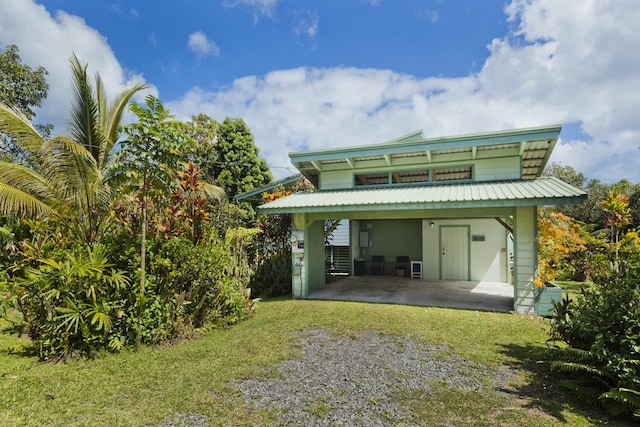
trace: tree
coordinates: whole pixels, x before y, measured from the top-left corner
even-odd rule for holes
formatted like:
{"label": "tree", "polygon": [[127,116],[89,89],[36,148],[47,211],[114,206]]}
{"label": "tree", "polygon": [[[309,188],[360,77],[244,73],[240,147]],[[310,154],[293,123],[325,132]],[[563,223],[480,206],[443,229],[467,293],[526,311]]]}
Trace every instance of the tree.
{"label": "tree", "polygon": [[242,119],[233,119],[226,117],[219,127],[216,147],[217,155],[214,170],[216,178],[216,183],[224,189],[230,199],[236,195],[257,188],[270,182],[272,178],[269,168],[265,160],[258,157],[259,151],[250,130]]}
{"label": "tree", "polygon": [[628,198],[630,199],[629,204],[630,212],[632,220],[632,224],[637,228],[640,228],[640,184],[636,184],[633,188],[633,190]]}
{"label": "tree", "polygon": [[559,212],[550,212],[548,216],[543,216],[538,219],[538,257],[539,261],[537,274],[534,283],[538,286],[544,286],[546,281],[554,280],[563,267],[567,260],[575,254],[585,250],[585,246],[587,242],[579,224],[569,217]]}
{"label": "tree", "polygon": [[30,153],[22,163],[0,160],[0,214],[28,217],[55,216],[70,228],[82,240],[87,243],[96,242],[110,199],[110,189],[105,183],[105,168],[118,136],[118,127],[123,109],[132,95],[146,86],[139,83],[117,97],[116,102],[109,108],[99,77],[96,77],[97,91],[95,95],[85,68],[74,55],[71,59],[74,88],[74,102],[71,112],[71,122],[72,130],[69,136],[60,136],[50,139],[44,138],[22,113],[6,105],[0,105],[0,130],[8,135],[23,152]]}
{"label": "tree", "polygon": [[577,172],[573,167],[569,166],[564,166],[558,163],[554,162],[544,170],[543,175],[548,176],[552,176],[557,178],[577,188],[583,188],[586,180],[585,176],[581,173]]}
{"label": "tree", "polygon": [[95,80],[95,89],[91,84],[87,71],[87,65],[82,65],[74,53],[71,59],[75,97],[75,101],[71,113],[71,138],[83,145],[91,154],[96,161],[96,165],[102,172],[106,171],[114,153],[114,148],[121,136],[120,122],[124,111],[134,94],[148,87],[146,83],[136,83],[130,88],[121,92],[109,103],[100,75],[96,73]]}
{"label": "tree", "polygon": [[32,107],[41,107],[43,99],[47,97],[48,85],[45,77],[48,73],[44,67],[40,66],[34,70],[27,65],[21,63],[18,46],[12,44],[7,46],[3,52],[0,52],[0,102],[19,110],[23,113],[28,120],[34,119],[35,113]]}
{"label": "tree", "polygon": [[600,202],[604,213],[605,225],[610,230],[610,242],[614,249],[615,258],[613,268],[617,270],[619,261],[619,249],[620,233],[630,224],[632,219],[629,207],[629,199],[626,195],[612,190],[608,195],[606,199]]}
{"label": "tree", "polygon": [[549,209],[571,217],[595,229],[602,229],[604,225],[602,214],[601,203],[605,198],[610,189],[609,185],[603,183],[596,179],[587,181],[584,175],[573,168],[569,166],[564,166],[557,163],[553,163],[545,169],[544,175],[555,177],[577,188],[583,189],[587,194],[587,200],[579,205],[560,205]]}
{"label": "tree", "polygon": [[199,114],[192,117],[192,121],[187,123],[189,136],[195,140],[195,150],[191,160],[197,168],[201,170],[201,179],[211,183],[215,181],[216,143],[216,138],[219,125],[217,121],[205,114]]}
{"label": "tree", "polygon": [[145,293],[146,269],[146,244],[150,198],[154,191],[156,195],[168,193],[175,184],[176,172],[180,162],[192,149],[192,141],[187,135],[184,123],[176,121],[169,110],[165,109],[160,100],[151,95],[147,95],[144,107],[133,102],[129,109],[139,118],[137,123],[125,125],[124,129],[127,139],[122,142],[122,148],[114,164],[112,181],[123,183],[123,188],[138,192],[141,209],[140,282],[138,292],[139,306],[137,345],[140,344],[141,337],[140,333]]}
{"label": "tree", "polygon": [[[48,87],[45,77],[47,71],[41,66],[35,70],[21,63],[17,45],[8,45],[4,52],[0,52],[0,102],[20,112],[27,120],[31,120],[36,115],[32,107],[40,107],[44,98],[46,98]],[[15,140],[0,129],[0,155],[10,161],[18,163],[24,163],[24,159],[29,155]],[[35,125],[36,129],[48,138],[53,125]]]}

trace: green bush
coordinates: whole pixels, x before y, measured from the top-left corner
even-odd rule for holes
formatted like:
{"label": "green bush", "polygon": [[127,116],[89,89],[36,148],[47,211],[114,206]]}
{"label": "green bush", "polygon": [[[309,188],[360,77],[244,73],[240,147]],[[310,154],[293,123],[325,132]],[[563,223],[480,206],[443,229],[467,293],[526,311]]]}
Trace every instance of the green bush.
{"label": "green bush", "polygon": [[246,246],[254,234],[237,229],[232,242],[223,242],[212,232],[212,237],[195,245],[189,239],[154,237],[148,241],[148,265],[144,293],[139,293],[139,240],[125,231],[105,236],[103,243],[89,247],[83,246],[55,245],[59,240],[40,237],[22,243],[20,251],[11,258],[11,264],[0,275],[0,317],[11,307],[21,311],[29,334],[37,346],[40,358],[44,360],[79,356],[90,357],[103,350],[117,351],[137,343],[152,344],[189,335],[196,329],[210,325],[224,326],[233,324],[251,315],[255,304],[247,288],[251,271],[243,254]]}
{"label": "green bush", "polygon": [[264,296],[278,296],[290,294],[291,292],[292,275],[291,254],[290,248],[286,248],[274,253],[267,254],[260,259],[256,269],[256,273],[252,278],[250,285],[251,290],[255,295]]}
{"label": "green bush", "polygon": [[552,369],[566,374],[565,384],[591,403],[601,405],[614,414],[634,414],[640,418],[640,281],[637,276],[627,271],[623,277],[613,275],[600,284],[595,284],[584,288],[583,293],[574,300],[566,299],[556,305],[556,311],[551,321],[551,340],[563,342],[567,346],[556,346],[550,353],[553,359]]}
{"label": "green bush", "polygon": [[17,305],[26,321],[29,334],[36,342],[41,360],[79,354],[88,357],[110,345],[114,319],[119,314],[117,301],[128,292],[130,281],[124,272],[113,269],[107,261],[106,250],[102,245],[86,248],[70,248],[53,252],[51,256],[39,258],[37,266],[28,266],[20,276],[6,279],[4,285],[7,295],[11,295],[19,301]]}

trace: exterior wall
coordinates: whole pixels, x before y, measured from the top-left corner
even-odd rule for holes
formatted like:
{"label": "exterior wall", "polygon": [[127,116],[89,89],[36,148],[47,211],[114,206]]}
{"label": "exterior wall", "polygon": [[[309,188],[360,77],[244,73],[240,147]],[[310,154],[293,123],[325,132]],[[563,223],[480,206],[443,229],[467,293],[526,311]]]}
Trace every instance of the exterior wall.
{"label": "exterior wall", "polygon": [[499,158],[483,160],[475,162],[474,179],[476,181],[491,181],[502,180],[521,179],[521,166],[519,157],[510,157],[508,158]]}
{"label": "exterior wall", "polygon": [[[365,265],[368,267],[364,270],[368,273],[371,260],[373,255],[384,256],[385,261],[391,264],[395,261],[397,256],[407,256],[412,260],[422,260],[422,242],[421,235],[422,221],[418,219],[405,219],[401,220],[378,220],[360,221],[358,231],[369,231],[369,247],[361,247],[358,253],[358,257],[365,259]],[[357,245],[360,239],[355,239]]]}
{"label": "exterior wall", "polygon": [[323,172],[320,176],[320,191],[328,190],[349,188],[353,188],[353,170],[347,170],[331,171]]}
{"label": "exterior wall", "polygon": [[475,242],[470,240],[470,248],[469,256],[470,260],[470,280],[475,281],[500,282],[508,282],[509,278],[508,271],[508,262],[507,243],[508,233],[506,229],[494,219],[437,219],[431,220],[427,219],[422,221],[423,257],[423,277],[428,280],[441,280],[440,263],[440,227],[457,225],[470,227],[470,239],[474,235],[483,235],[486,240]]}
{"label": "exterior wall", "polygon": [[[292,296],[295,298],[300,298],[308,295],[307,273],[305,266],[305,255],[304,250],[301,251],[297,248],[298,242],[292,245]],[[292,238],[300,239],[304,241],[305,237],[306,222],[307,214],[292,214]]]}
{"label": "exterior wall", "polygon": [[514,268],[515,272],[514,289],[514,307],[515,311],[525,314],[535,314],[535,287],[533,281],[537,267],[537,254],[536,231],[537,214],[536,207],[518,207],[516,210],[514,232]]}
{"label": "exterior wall", "polygon": [[292,294],[294,298],[306,297],[310,291],[318,289],[325,285],[324,232],[323,222],[319,221],[309,221],[307,215],[303,214],[294,214],[292,220],[292,235],[297,237],[297,241],[292,248],[292,266],[293,270],[292,279]]}
{"label": "exterior wall", "polygon": [[512,157],[507,157],[484,159],[478,159],[474,161],[439,163],[409,163],[397,161],[391,166],[383,162],[378,162],[374,165],[366,165],[366,167],[355,167],[357,169],[323,170],[320,176],[320,190],[349,189],[354,188],[354,175],[357,173],[364,173],[382,171],[398,171],[416,168],[435,168],[445,166],[449,167],[459,165],[463,165],[467,166],[473,163],[474,169],[474,181],[483,181],[517,179],[521,179],[521,166],[519,157],[514,156]]}
{"label": "exterior wall", "polygon": [[335,246],[349,246],[350,242],[349,225],[349,219],[342,219],[330,237],[327,239],[330,245]]}

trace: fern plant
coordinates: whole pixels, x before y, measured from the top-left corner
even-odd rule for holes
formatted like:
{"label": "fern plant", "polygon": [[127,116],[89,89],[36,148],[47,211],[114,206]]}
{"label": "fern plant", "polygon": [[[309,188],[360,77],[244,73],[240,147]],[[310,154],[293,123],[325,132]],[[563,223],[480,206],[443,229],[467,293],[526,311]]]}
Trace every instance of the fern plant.
{"label": "fern plant", "polygon": [[640,279],[630,276],[608,280],[601,284],[583,289],[583,294],[573,301],[566,299],[556,304],[555,313],[551,321],[551,336],[550,341],[563,344],[552,346],[548,353],[551,369],[563,375],[562,384],[572,390],[585,401],[593,405],[600,405],[614,415],[630,415],[640,418]]}

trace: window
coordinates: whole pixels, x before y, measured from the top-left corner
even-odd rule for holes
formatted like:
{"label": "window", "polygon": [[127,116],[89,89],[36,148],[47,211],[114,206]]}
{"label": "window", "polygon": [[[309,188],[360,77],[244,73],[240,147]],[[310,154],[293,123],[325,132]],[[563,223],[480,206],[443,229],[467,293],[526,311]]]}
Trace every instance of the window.
{"label": "window", "polygon": [[429,170],[424,170],[404,171],[392,172],[392,184],[415,183],[424,183],[429,182]]}
{"label": "window", "polygon": [[455,166],[457,167],[426,169],[407,170],[388,172],[389,171],[370,173],[355,174],[355,186],[373,186],[396,185],[411,185],[424,184],[436,182],[470,180],[472,179],[472,166]]}
{"label": "window", "polygon": [[440,181],[463,180],[470,180],[472,177],[472,170],[471,166],[466,166],[462,167],[458,167],[437,169],[432,170],[432,177],[433,181]]}
{"label": "window", "polygon": [[356,174],[355,179],[355,185],[358,186],[385,185],[389,185],[389,175],[387,171],[383,173]]}

